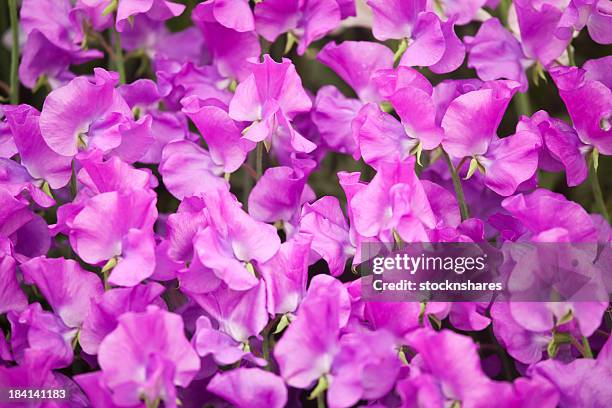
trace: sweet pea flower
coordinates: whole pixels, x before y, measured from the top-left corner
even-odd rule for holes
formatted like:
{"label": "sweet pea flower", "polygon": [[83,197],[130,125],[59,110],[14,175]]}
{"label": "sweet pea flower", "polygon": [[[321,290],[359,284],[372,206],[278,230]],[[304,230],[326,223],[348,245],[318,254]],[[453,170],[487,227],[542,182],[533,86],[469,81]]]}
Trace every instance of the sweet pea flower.
{"label": "sweet pea flower", "polygon": [[12,160],[0,158],[0,190],[8,195],[17,199],[27,202],[29,197],[38,205],[44,208],[48,208],[55,204],[55,200],[42,190],[43,184],[42,180],[37,180],[31,177],[26,168]]}
{"label": "sweet pea flower", "polygon": [[130,288],[114,288],[93,299],[87,299],[87,310],[79,317],[84,320],[79,337],[79,342],[83,350],[90,355],[98,354],[99,346],[103,339],[117,327],[119,317],[127,312],[145,312],[149,305],[156,305],[162,309],[166,306],[160,296],[165,288],[156,282],[147,284],[140,284]]}
{"label": "sweet pea flower", "polygon": [[563,4],[568,2],[547,1],[537,2],[529,0],[518,0],[514,2],[520,35],[520,39],[524,53],[529,58],[537,61],[546,67],[564,52],[571,40],[571,36],[557,36],[558,31],[563,25],[562,19],[563,15]]}
{"label": "sweet pea flower", "polygon": [[565,237],[571,242],[597,242],[598,233],[593,221],[585,210],[578,204],[568,200],[563,195],[543,189],[538,189],[529,194],[519,194],[505,199],[501,204],[504,209],[526,229],[527,237],[541,236],[545,237],[555,232]]}
{"label": "sweet pea flower", "polygon": [[279,251],[268,261],[257,264],[257,269],[265,282],[266,290],[266,307],[268,312],[271,316],[295,312],[306,292],[306,286],[308,275],[309,256],[313,237],[305,234],[296,234],[289,240],[281,244]]}
{"label": "sweet pea flower", "polygon": [[491,18],[483,23],[474,37],[467,36],[463,38],[468,54],[468,67],[475,69],[479,78],[485,81],[500,79],[507,79],[516,81],[520,83],[522,93],[527,90],[528,82],[525,70],[530,63],[524,54],[519,41],[503,26],[497,18]]}
{"label": "sweet pea flower", "polygon": [[26,167],[31,176],[35,178],[45,180],[51,188],[56,189],[63,187],[68,183],[71,176],[71,158],[66,156],[62,156],[51,150],[42,137],[39,126],[40,113],[34,108],[26,104],[15,107],[5,107],[4,111],[16,145],[20,156],[22,165]]}
{"label": "sweet pea flower", "polygon": [[81,0],[84,5],[100,9],[102,3],[107,11],[111,7],[116,10],[116,21],[115,26],[118,32],[123,32],[127,28],[129,21],[134,19],[137,16],[145,14],[147,17],[157,21],[164,21],[180,15],[186,9],[184,5],[164,0],[149,0],[145,1],[131,0],[116,1],[112,0]]}
{"label": "sweet pea flower", "polygon": [[164,183],[172,195],[180,199],[191,196],[200,195],[211,189],[227,186],[227,182],[223,178],[219,177],[222,172],[222,168],[214,163],[209,152],[193,142],[185,140],[168,143],[163,150],[159,170],[162,175]]}
{"label": "sweet pea flower", "polygon": [[559,94],[564,101],[575,128],[582,142],[594,146],[601,154],[612,155],[611,121],[612,115],[612,91],[600,81],[587,79],[585,70],[577,67],[564,67],[560,66],[554,68],[550,72],[559,90]]}
{"label": "sweet pea flower", "polygon": [[20,312],[28,306],[27,298],[19,286],[16,275],[16,262],[12,257],[5,255],[0,255],[0,313],[3,314],[12,311]]}
{"label": "sweet pea flower", "polygon": [[29,88],[35,88],[40,78],[44,78],[55,86],[69,81],[75,76],[69,70],[70,65],[77,65],[104,56],[101,51],[83,49],[80,43],[81,39],[78,30],[71,22],[70,15],[72,6],[70,1],[64,0],[42,0],[38,1],[30,0],[25,0],[22,4],[20,11],[20,25],[26,37],[22,52],[22,58],[19,67],[19,78],[22,83]]}
{"label": "sweet pea flower", "polygon": [[356,93],[361,101],[365,103],[370,102],[381,102],[382,99],[372,79],[376,71],[384,69],[389,69],[393,68],[393,53],[389,48],[379,43],[362,41],[345,41],[339,44],[332,42],[328,43],[317,55],[317,59],[324,64],[328,66],[342,78]]}
{"label": "sweet pea flower", "polygon": [[275,374],[256,368],[240,368],[224,373],[218,373],[211,380],[207,387],[208,391],[220,396],[237,408],[281,408],[286,406],[287,400],[287,390],[282,379]]}
{"label": "sweet pea flower", "polygon": [[[281,221],[288,223],[295,224],[301,208],[304,203],[312,200],[316,197],[307,183],[308,177],[317,164],[313,161],[307,159],[301,160],[295,159],[293,168],[284,166],[269,168],[258,181],[249,195],[248,206],[250,215],[258,221],[269,222]],[[278,195],[278,191],[285,191],[283,196]],[[284,224],[285,228],[291,228]],[[291,234],[290,230],[286,232]]]}
{"label": "sweet pea flower", "polygon": [[20,266],[24,276],[25,283],[35,285],[45,297],[55,312],[68,327],[80,327],[89,308],[90,302],[95,300],[102,295],[103,291],[102,283],[98,276],[90,272],[84,271],[75,261],[62,258],[52,258],[38,257],[30,260]]}
{"label": "sweet pea flower", "polygon": [[230,336],[236,341],[245,345],[251,336],[257,336],[264,328],[268,322],[269,318],[266,308],[266,288],[263,280],[259,280],[252,288],[245,290],[233,290],[224,283],[220,283],[217,288],[206,293],[192,293],[187,291],[188,295],[196,301],[217,323],[220,331]]}
{"label": "sweet pea flower", "polygon": [[571,1],[565,10],[556,33],[557,37],[565,39],[573,36],[575,31],[579,31],[583,29],[585,25],[591,38],[596,42],[600,44],[608,44],[612,43],[612,30],[609,28],[612,21],[610,14],[610,7],[608,3],[602,0],[584,0],[582,1]]}
{"label": "sweet pea flower", "polygon": [[[253,17],[249,8],[242,5],[240,0],[236,0],[229,2],[223,2],[215,0],[198,4],[192,12],[192,19],[203,35],[206,47],[212,58],[212,63],[221,76],[242,81],[248,76],[250,70],[248,60],[259,56],[261,50],[257,35],[251,26]],[[220,13],[220,3],[224,3],[233,10],[228,13]],[[238,10],[239,14],[235,14]]]}
{"label": "sweet pea flower", "polygon": [[383,0],[368,0],[367,4],[372,8],[373,16],[372,32],[375,38],[381,41],[392,39],[410,38],[413,32],[416,21],[419,13],[426,10],[427,4],[427,0],[394,0],[391,2]]}
{"label": "sweet pea flower", "polygon": [[245,350],[243,344],[235,340],[229,335],[214,328],[209,318],[205,316],[200,316],[196,322],[196,329],[192,341],[195,349],[199,356],[203,357],[212,356],[216,364],[221,365],[226,365],[233,364],[243,359],[250,361],[258,365],[264,366],[268,363],[264,360],[253,356],[250,352]]}
{"label": "sweet pea flower", "polygon": [[[89,199],[82,209],[67,223],[71,245],[84,261],[92,264],[96,264],[112,260],[115,265],[108,279],[110,283],[125,286],[134,286],[151,275],[155,267],[155,245],[152,228],[157,216],[157,211],[155,207],[156,197],[147,191],[135,191],[127,194],[116,191],[112,191],[99,194]],[[109,222],[104,228],[100,228],[99,224],[100,216]]]}
{"label": "sweet pea flower", "polygon": [[275,62],[269,55],[264,55],[263,63],[250,62],[252,73],[236,87],[236,92],[229,105],[229,115],[233,120],[253,122],[244,132],[244,138],[253,142],[265,142],[272,144],[276,133],[282,128],[289,133],[291,145],[295,151],[308,153],[314,150],[316,146],[297,132],[292,126],[290,122],[298,113],[311,110],[312,103],[302,86],[301,80],[290,60],[285,59],[280,63]]}
{"label": "sweet pea flower", "polygon": [[297,53],[302,56],[311,43],[323,37],[338,26],[343,18],[340,1],[334,0],[307,0],[303,1],[297,0],[267,0],[256,4],[255,11],[255,25],[258,33],[272,43],[283,33],[288,32],[291,36],[299,38]]}
{"label": "sweet pea flower", "polygon": [[393,242],[396,234],[407,242],[427,240],[427,228],[435,227],[435,218],[425,192],[414,171],[414,159],[409,159],[403,162],[387,163],[382,164],[374,179],[365,187],[356,193],[350,201],[351,215],[351,220],[359,234],[365,237],[375,237],[384,242]]}
{"label": "sweet pea flower", "polygon": [[355,253],[355,248],[351,242],[349,234],[349,229],[348,225],[337,198],[330,196],[325,196],[314,202],[304,204],[300,219],[299,230],[300,234],[309,234],[312,238],[311,250],[318,255],[309,263],[314,263],[319,257],[324,259],[327,263],[332,276],[340,276],[344,271],[347,260]]}
{"label": "sweet pea flower", "polygon": [[[118,81],[117,74],[108,72],[101,68],[95,68],[93,82],[85,77],[77,77],[65,86],[52,91],[45,100],[39,122],[41,134],[50,149],[63,156],[73,156],[77,154],[79,146],[83,146],[107,151],[117,147],[121,144],[121,135],[120,126],[132,118],[132,113],[129,107],[115,88]],[[82,104],[84,100],[96,101],[94,104]]]}
{"label": "sweet pea flower", "polygon": [[223,280],[231,289],[240,291],[252,288],[258,284],[258,280],[252,272],[252,261],[260,262],[266,262],[280,249],[280,240],[275,227],[255,220],[242,210],[241,205],[233,195],[224,188],[219,188],[203,195],[203,199],[209,215],[209,225],[205,226],[194,236],[193,243],[199,260],[203,266],[212,270],[217,278]]}
{"label": "sweet pea flower", "polygon": [[[307,293],[298,310],[297,317],[289,326],[282,337],[274,348],[274,356],[279,365],[280,373],[288,385],[298,388],[310,388],[322,376],[330,372],[334,358],[340,349],[339,340],[340,330],[347,324],[350,311],[350,299],[346,290],[339,281],[334,278],[324,275],[317,275],[312,279]],[[301,350],[300,355],[295,355],[295,350]]]}
{"label": "sweet pea flower", "polygon": [[456,158],[472,157],[467,177],[469,178],[478,167],[484,175],[484,183],[491,189],[500,195],[507,196],[515,192],[519,184],[530,179],[536,171],[541,140],[538,134],[528,130],[518,130],[516,134],[505,138],[497,138],[496,131],[508,104],[519,84],[513,81],[497,81],[484,84],[480,89],[463,94],[455,98],[448,107],[441,122],[445,133],[442,145],[449,155]]}
{"label": "sweet pea flower", "polygon": [[[159,398],[169,407],[176,407],[176,386],[185,387],[193,380],[200,367],[199,358],[185,337],[183,321],[179,315],[165,311],[154,306],[149,306],[145,312],[128,312],[119,317],[117,328],[105,337],[99,346],[98,360],[102,373],[102,381],[112,392],[112,401],[119,406],[130,406],[138,404],[142,399],[150,403]],[[157,336],[146,338],[140,335],[144,331],[157,333]]]}
{"label": "sweet pea flower", "polygon": [[438,16],[432,12],[424,12],[419,14],[412,32],[412,40],[400,60],[400,65],[407,66],[427,66],[432,72],[440,74],[451,72],[458,68],[462,63],[465,56],[465,47],[454,31],[456,17],[452,16],[446,21],[442,22]]}
{"label": "sweet pea flower", "polygon": [[549,360],[541,362],[531,368],[529,372],[536,376],[542,377],[552,383],[560,394],[559,407],[592,406],[605,406],[612,397],[610,390],[606,385],[610,379],[610,373],[609,369],[611,357],[612,342],[608,339],[603,347],[599,352],[597,359],[577,359],[569,363],[565,363],[557,360]]}
{"label": "sweet pea flower", "polygon": [[581,142],[576,132],[573,128],[563,121],[549,116],[547,112],[543,111],[539,111],[530,116],[532,118],[522,117],[517,125],[517,130],[531,130],[539,134],[543,142],[540,152],[539,165],[542,169],[549,171],[554,171],[565,170],[566,174],[566,178],[568,186],[575,186],[580,184],[588,177],[588,168],[584,154],[588,147]]}
{"label": "sweet pea flower", "polygon": [[50,312],[44,311],[39,303],[32,303],[22,313],[9,312],[7,316],[11,326],[11,346],[14,358],[20,364],[29,358],[31,353],[47,358],[51,369],[68,367],[72,362],[74,356],[72,344],[72,340],[77,334],[77,329],[66,326],[58,316]]}
{"label": "sweet pea flower", "polygon": [[246,159],[248,152],[255,147],[255,143],[245,139],[242,136],[241,130],[229,116],[227,112],[217,106],[202,104],[198,98],[194,97],[190,97],[183,100],[183,111],[194,123],[200,132],[207,145],[212,160],[215,165],[221,167],[225,173],[231,173],[235,171],[243,164]]}

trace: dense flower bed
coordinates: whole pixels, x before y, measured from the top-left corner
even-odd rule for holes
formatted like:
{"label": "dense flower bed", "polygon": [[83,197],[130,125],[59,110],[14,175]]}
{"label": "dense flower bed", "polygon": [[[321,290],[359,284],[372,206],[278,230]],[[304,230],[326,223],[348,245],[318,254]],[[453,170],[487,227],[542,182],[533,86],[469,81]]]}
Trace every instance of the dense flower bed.
{"label": "dense flower bed", "polygon": [[[610,251],[612,236],[601,180],[610,180],[612,59],[603,47],[612,43],[612,11],[609,0],[366,0],[262,0],[212,0],[180,4],[164,0],[10,0],[1,4],[3,40],[0,122],[0,328],[0,389],[49,388],[67,390],[66,400],[21,401],[22,406],[65,407],[292,407],[313,405],[333,407],[603,407],[612,405],[612,315],[607,302],[508,303],[370,302],[363,299],[356,267],[362,262],[361,245],[366,242],[588,242]],[[538,95],[553,95],[558,106],[548,111],[540,109]],[[567,198],[580,191],[580,204]]]}

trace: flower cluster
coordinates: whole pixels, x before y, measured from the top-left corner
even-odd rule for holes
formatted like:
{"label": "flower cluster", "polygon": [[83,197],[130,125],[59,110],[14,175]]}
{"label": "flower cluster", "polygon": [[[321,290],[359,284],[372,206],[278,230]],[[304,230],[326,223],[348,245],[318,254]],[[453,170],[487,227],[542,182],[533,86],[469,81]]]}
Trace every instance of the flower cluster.
{"label": "flower cluster", "polygon": [[[607,302],[519,303],[376,302],[363,300],[356,267],[364,261],[364,242],[587,242],[611,252],[612,231],[600,178],[609,176],[612,151],[612,59],[602,46],[612,44],[612,10],[607,0],[219,0],[182,4],[167,0],[8,0],[4,58],[0,67],[11,76],[0,88],[7,96],[0,108],[0,347],[0,388],[64,388],[66,400],[23,402],[26,407],[297,407],[317,402],[319,407],[603,407],[612,405],[612,312]],[[532,97],[543,92],[556,100],[548,111],[531,109]],[[595,198],[578,203],[567,198],[578,185]],[[581,55],[581,46],[597,51]]]}

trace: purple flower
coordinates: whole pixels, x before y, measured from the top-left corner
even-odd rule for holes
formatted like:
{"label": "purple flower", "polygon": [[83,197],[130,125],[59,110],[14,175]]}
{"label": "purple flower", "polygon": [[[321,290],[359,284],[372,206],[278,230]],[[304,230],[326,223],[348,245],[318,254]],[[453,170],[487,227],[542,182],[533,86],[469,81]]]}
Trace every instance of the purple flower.
{"label": "purple flower", "polygon": [[9,256],[5,255],[0,255],[0,313],[3,314],[10,311],[14,311],[18,312],[24,310],[28,304],[27,298],[19,286],[16,276],[15,264],[16,264],[15,260]]}
{"label": "purple flower", "polygon": [[296,234],[289,240],[281,244],[279,251],[268,261],[257,264],[257,269],[265,282],[266,290],[266,308],[270,315],[282,314],[295,312],[306,292],[306,286],[308,275],[308,269],[312,238],[308,235]]}
{"label": "purple flower", "polygon": [[292,147],[295,151],[309,153],[317,147],[302,136],[292,127],[290,122],[298,113],[307,112],[311,109],[312,103],[302,86],[301,80],[290,60],[285,59],[280,63],[275,62],[269,55],[265,55],[262,63],[251,62],[252,73],[236,87],[236,92],[229,105],[229,115],[233,120],[251,122],[253,123],[243,131],[245,139],[255,142],[267,141],[272,144],[274,135],[282,128],[289,133]]}
{"label": "purple flower", "polygon": [[312,241],[311,248],[316,254],[327,262],[331,276],[340,276],[344,271],[345,265],[349,257],[355,254],[355,249],[350,240],[349,233],[349,228],[337,198],[330,196],[325,196],[311,204],[306,203],[302,208],[299,227],[300,234],[307,234],[312,236]]}
{"label": "purple flower", "polygon": [[439,74],[451,72],[458,68],[462,63],[465,56],[465,49],[463,44],[454,31],[455,17],[451,17],[443,23],[438,16],[432,12],[425,12],[419,14],[412,33],[413,40],[400,60],[400,65],[409,66],[428,66],[431,71]]}
{"label": "purple flower", "polygon": [[235,340],[229,335],[214,328],[209,318],[205,316],[200,316],[196,322],[196,330],[192,341],[195,349],[199,356],[203,357],[212,356],[216,364],[223,365],[234,364],[242,359],[249,360],[256,364],[263,366],[267,364],[265,360],[254,357],[250,352],[245,350],[245,344],[239,342]]}
{"label": "purple flower", "polygon": [[244,162],[249,151],[255,147],[254,143],[248,140],[242,138],[241,130],[229,116],[226,111],[216,106],[203,104],[195,98],[183,100],[183,112],[193,121],[200,132],[208,147],[211,159],[216,166],[222,167],[225,173],[231,173],[237,170]]}
{"label": "purple flower", "polygon": [[485,81],[500,79],[509,79],[521,83],[521,91],[526,92],[528,82],[525,70],[527,63],[527,59],[523,53],[520,42],[507,30],[503,27],[497,18],[491,18],[483,23],[474,37],[467,36],[463,38],[468,54],[468,67],[475,69],[479,78]]}
{"label": "purple flower", "polygon": [[43,310],[39,303],[33,303],[20,313],[9,312],[7,316],[11,326],[11,346],[14,358],[20,364],[30,359],[32,354],[48,359],[50,368],[61,368],[69,366],[72,362],[74,356],[71,342],[77,334],[77,329],[66,326],[57,315]]}
{"label": "purple flower", "polygon": [[511,81],[488,82],[481,88],[456,97],[449,105],[442,120],[445,135],[442,144],[445,150],[452,156],[458,158],[472,156],[468,178],[479,167],[484,174],[484,181],[487,186],[500,195],[507,196],[513,194],[520,183],[530,179],[537,168],[539,150],[541,143],[539,135],[529,130],[519,130],[512,136],[500,139],[496,135],[497,127],[501,121],[506,108],[519,83]]}
{"label": "purple flower", "polygon": [[610,365],[612,357],[612,341],[608,340],[600,351],[596,359],[577,359],[567,364],[557,360],[549,360],[536,364],[530,372],[534,375],[540,376],[552,383],[560,394],[559,407],[593,406],[606,406],[612,397],[612,393],[607,385],[610,379]]}
{"label": "purple flower", "polygon": [[[295,223],[303,203],[314,199],[314,194],[307,184],[307,180],[310,173],[314,168],[316,164],[313,160],[295,160],[293,168],[284,166],[269,168],[258,181],[249,195],[248,206],[250,215],[258,221],[269,222],[281,221]],[[277,191],[283,191],[284,195],[279,195]]]}
{"label": "purple flower", "polygon": [[[83,260],[91,264],[97,264],[116,258],[116,264],[109,277],[109,282],[115,284],[123,286],[133,286],[152,275],[155,265],[155,245],[152,228],[157,216],[157,211],[155,207],[156,197],[147,191],[134,191],[129,194],[122,193],[117,191],[112,191],[99,194],[91,198],[77,214],[68,222],[70,242],[73,248]],[[101,228],[99,222],[101,218],[108,222]]]}
{"label": "purple flower", "polygon": [[207,387],[208,391],[220,396],[238,408],[283,408],[287,402],[287,390],[282,379],[275,374],[256,368],[239,368],[225,373],[218,373],[211,380]]}
{"label": "purple flower", "polygon": [[[297,318],[292,322],[274,348],[274,355],[278,363],[281,375],[289,386],[300,388],[310,388],[322,376],[330,372],[334,357],[338,352],[340,347],[338,338],[341,328],[345,326],[348,320],[350,308],[350,300],[346,290],[339,281],[334,278],[324,275],[317,275],[311,282],[306,296],[298,309]],[[301,350],[296,355],[296,350]]]}
{"label": "purple flower", "polygon": [[553,68],[550,72],[559,90],[560,95],[564,102],[580,139],[587,144],[592,145],[602,153],[608,155],[612,155],[612,140],[610,136],[612,115],[612,93],[608,87],[601,82],[587,79],[585,70],[575,67],[560,67]]}
{"label": "purple flower", "polygon": [[26,35],[26,39],[22,52],[22,57],[19,69],[19,77],[22,83],[29,88],[34,88],[39,78],[44,76],[54,85],[61,84],[72,79],[74,75],[69,70],[70,65],[77,65],[104,56],[100,51],[83,49],[79,43],[81,39],[77,29],[70,19],[71,7],[71,2],[66,0],[25,0],[22,4],[20,14],[20,24],[23,31]]}
{"label": "purple flower", "polygon": [[349,202],[352,214],[351,220],[359,234],[365,237],[375,237],[384,242],[393,242],[395,232],[406,242],[427,241],[427,235],[426,228],[433,228],[435,224],[435,218],[424,190],[414,171],[414,159],[402,162],[390,163],[384,163],[372,181],[365,187],[356,193]]}
{"label": "purple flower", "polygon": [[[200,361],[197,355],[185,337],[183,321],[179,315],[162,310],[151,305],[144,313],[128,312],[119,317],[117,328],[105,337],[99,348],[98,359],[102,372],[102,381],[113,393],[113,403],[122,406],[137,405],[143,398],[150,403],[160,397],[168,407],[176,407],[176,386],[187,387],[200,369]],[[143,337],[141,333],[157,333],[152,337]]]}
{"label": "purple flower", "polygon": [[95,274],[83,270],[75,261],[62,258],[54,258],[36,257],[20,266],[24,276],[25,283],[35,284],[57,314],[68,327],[78,327],[82,324],[89,309],[90,302],[96,300],[103,292],[102,282]]}
{"label": "purple flower", "polygon": [[427,0],[392,0],[391,2],[383,0],[368,0],[367,3],[372,9],[373,13],[373,18],[372,31],[375,38],[381,41],[391,39],[410,38],[419,13],[426,10]]}
{"label": "purple flower", "polygon": [[312,116],[312,121],[316,126],[320,136],[322,144],[331,150],[342,153],[353,154],[355,150],[356,146],[351,127],[351,123],[363,105],[359,100],[346,97],[333,86],[326,85],[319,89],[317,93]]}
{"label": "purple flower", "polygon": [[562,2],[536,2],[529,0],[518,0],[514,2],[520,33],[520,37],[524,53],[528,58],[539,61],[542,65],[547,66],[561,55],[565,50],[570,42],[571,38],[560,38],[556,35],[560,26],[563,11],[555,5]]}
{"label": "purple flower", "polygon": [[587,146],[582,143],[574,129],[561,120],[554,118],[550,118],[546,111],[539,111],[533,114],[531,118],[522,117],[517,126],[517,130],[529,130],[539,134],[543,142],[542,148],[540,151],[539,164],[542,169],[549,171],[559,171],[565,169],[567,182],[568,186],[575,186],[580,184],[588,177],[588,168],[584,154]]}
{"label": "purple flower", "polygon": [[393,66],[393,54],[391,50],[382,44],[372,42],[358,41],[345,41],[338,45],[333,42],[328,43],[317,55],[317,59],[324,64],[328,66],[342,78],[347,84],[351,86],[362,102],[380,102],[382,98],[371,78],[376,71],[383,69],[391,69]]}
{"label": "purple flower", "polygon": [[267,0],[256,4],[255,11],[255,25],[258,33],[270,42],[274,42],[278,36],[286,32],[290,32],[300,39],[298,47],[298,54],[302,56],[311,43],[323,37],[338,26],[342,17],[340,2],[335,0]]}
{"label": "purple flower", "polygon": [[502,207],[518,220],[531,236],[545,236],[552,231],[563,232],[571,242],[597,242],[597,231],[592,220],[584,209],[578,204],[568,200],[563,195],[543,189],[539,189],[529,194],[519,194],[509,197],[502,202]]}
{"label": "purple flower", "polygon": [[180,199],[191,196],[200,195],[210,189],[219,188],[226,186],[227,182],[219,176],[222,172],[222,168],[215,164],[210,156],[210,153],[191,141],[184,140],[169,143],[163,150],[159,170],[162,175],[164,183],[172,195]]}
{"label": "purple flower", "polygon": [[[118,147],[121,143],[120,125],[132,117],[132,112],[115,88],[118,81],[117,75],[96,67],[93,82],[85,77],[77,77],[68,84],[50,93],[45,100],[40,118],[40,130],[43,138],[49,147],[58,154],[65,156],[75,156],[80,146],[99,149],[105,151]],[[97,102],[90,104],[83,104],[84,99]]]}
{"label": "purple flower", "polygon": [[233,1],[232,8],[241,12],[235,15],[235,11],[231,12],[232,18],[228,20],[228,15],[224,13],[219,13],[219,1],[215,0],[199,4],[192,10],[192,19],[197,27],[202,31],[207,49],[211,56],[213,64],[221,76],[241,80],[247,77],[249,73],[249,66],[248,59],[258,57],[260,53],[260,46],[257,35],[253,30],[243,31],[249,25],[253,18],[249,9],[236,4],[240,1]]}
{"label": "purple flower", "polygon": [[118,319],[121,315],[127,312],[145,312],[148,305],[154,304],[160,307],[165,307],[165,303],[160,296],[164,289],[164,287],[156,283],[151,283],[146,285],[142,284],[129,288],[115,288],[104,292],[102,296],[94,299],[86,299],[89,306],[85,313],[80,317],[84,319],[79,337],[79,342],[84,351],[90,355],[94,355],[98,353],[99,345],[105,337],[117,327]]}
{"label": "purple flower", "polygon": [[56,189],[65,186],[68,182],[71,176],[71,158],[60,155],[50,149],[41,135],[39,127],[39,121],[40,113],[34,108],[28,105],[20,105],[17,107],[5,107],[4,110],[16,145],[20,156],[22,165],[27,168],[29,173],[35,178],[42,179],[48,182],[51,188]]}
{"label": "purple flower", "polygon": [[280,239],[277,234],[275,227],[255,220],[242,210],[241,205],[231,193],[222,187],[203,195],[204,200],[209,217],[209,225],[203,227],[193,238],[194,247],[199,260],[204,267],[212,270],[217,278],[223,280],[232,290],[244,290],[249,289],[257,285],[258,281],[252,272],[247,268],[252,268],[251,261],[266,262],[277,252],[280,246]]}

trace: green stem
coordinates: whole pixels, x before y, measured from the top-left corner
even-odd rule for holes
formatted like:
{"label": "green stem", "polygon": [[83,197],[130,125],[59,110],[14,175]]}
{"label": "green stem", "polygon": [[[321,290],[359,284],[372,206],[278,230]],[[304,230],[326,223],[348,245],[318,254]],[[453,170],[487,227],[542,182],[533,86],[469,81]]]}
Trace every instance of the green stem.
{"label": "green stem", "polygon": [[588,340],[584,335],[582,338],[582,343],[584,351],[584,357],[587,358],[594,358],[593,353]]}
{"label": "green stem", "polygon": [[609,219],[610,220],[605,201],[603,197],[602,189],[598,177],[597,172],[594,167],[594,165],[590,166],[589,176],[594,197],[596,206],[598,207],[598,210],[609,223]]}
{"label": "green stem", "polygon": [[19,80],[18,76],[19,54],[19,34],[18,17],[16,0],[8,0],[11,26],[12,42],[10,76],[10,104],[18,104],[19,100]]}
{"label": "green stem", "polygon": [[451,172],[452,180],[456,196],[459,204],[462,221],[469,218],[469,211],[465,199],[460,179],[456,171],[448,154],[444,150],[443,152],[444,157]]}
{"label": "green stem", "polygon": [[122,50],[120,34],[113,25],[111,28],[114,38],[114,46],[115,62],[120,78],[120,83],[125,85],[126,81],[126,76],[124,62],[123,50]]}
{"label": "green stem", "polygon": [[326,408],[326,402],[325,400],[326,394],[324,391],[317,396],[317,408]]}
{"label": "green stem", "polygon": [[264,142],[260,142],[257,144],[256,153],[256,169],[257,179],[258,179],[262,176],[263,172],[263,156]]}
{"label": "green stem", "polygon": [[532,112],[532,109],[528,93],[527,92],[523,93],[519,93],[521,92],[515,94],[514,104],[518,119],[522,115],[530,116]]}

